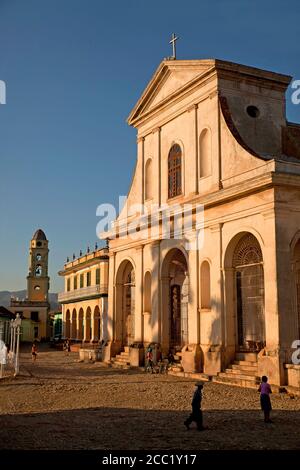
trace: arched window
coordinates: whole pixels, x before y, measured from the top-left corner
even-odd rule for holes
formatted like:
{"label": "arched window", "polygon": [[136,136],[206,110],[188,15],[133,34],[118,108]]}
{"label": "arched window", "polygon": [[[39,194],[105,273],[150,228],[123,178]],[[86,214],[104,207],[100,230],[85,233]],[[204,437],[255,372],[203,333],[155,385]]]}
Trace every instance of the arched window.
{"label": "arched window", "polygon": [[208,262],[204,261],[201,266],[200,280],[201,282],[201,308],[206,309],[210,309],[211,307],[211,302],[210,281],[210,266]]}
{"label": "arched window", "polygon": [[152,160],[153,159],[149,158],[146,163],[145,168],[145,199],[149,199],[152,198]]}
{"label": "arched window", "polygon": [[200,139],[200,178],[205,177],[211,175],[211,137],[209,129],[205,129],[201,132]]}
{"label": "arched window", "polygon": [[182,152],[180,147],[178,144],[174,144],[171,148],[169,152],[168,159],[168,198],[172,198],[182,194]]}

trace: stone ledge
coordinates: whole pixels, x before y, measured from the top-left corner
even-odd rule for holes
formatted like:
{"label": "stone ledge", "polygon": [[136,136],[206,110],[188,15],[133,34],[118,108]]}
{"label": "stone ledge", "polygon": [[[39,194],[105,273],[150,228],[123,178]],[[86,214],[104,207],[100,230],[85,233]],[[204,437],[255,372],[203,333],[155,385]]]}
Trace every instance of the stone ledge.
{"label": "stone ledge", "polygon": [[196,373],[180,371],[180,372],[169,370],[168,373],[168,375],[172,375],[174,376],[188,378],[196,380],[206,381],[206,382],[210,381],[210,376],[206,375],[208,374],[200,373]]}

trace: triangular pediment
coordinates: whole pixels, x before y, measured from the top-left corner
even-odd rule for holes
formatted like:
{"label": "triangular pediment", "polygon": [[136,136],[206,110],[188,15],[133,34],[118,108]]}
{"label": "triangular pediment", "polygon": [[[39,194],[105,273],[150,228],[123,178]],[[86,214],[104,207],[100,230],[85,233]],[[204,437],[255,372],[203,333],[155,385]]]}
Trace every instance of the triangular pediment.
{"label": "triangular pediment", "polygon": [[187,61],[169,60],[164,60],[159,66],[139,100],[129,116],[128,122],[131,126],[144,115],[149,113],[170,100],[176,95],[183,91],[197,79],[214,66],[215,62],[214,60],[191,60]]}

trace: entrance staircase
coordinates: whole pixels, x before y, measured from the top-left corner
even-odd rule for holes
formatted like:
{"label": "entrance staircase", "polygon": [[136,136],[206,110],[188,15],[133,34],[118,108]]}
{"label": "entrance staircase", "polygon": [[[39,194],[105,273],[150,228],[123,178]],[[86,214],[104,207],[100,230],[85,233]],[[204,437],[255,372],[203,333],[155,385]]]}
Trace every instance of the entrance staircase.
{"label": "entrance staircase", "polygon": [[124,347],[124,349],[121,353],[117,355],[113,358],[111,358],[111,363],[112,367],[116,368],[129,369],[130,367],[129,348],[130,347]]}
{"label": "entrance staircase", "polygon": [[219,372],[216,377],[215,375],[212,379],[213,382],[222,383],[229,385],[234,385],[244,387],[253,388],[257,388],[260,382],[260,378],[258,374],[257,353],[253,352],[240,352],[236,354],[236,360],[223,372]]}

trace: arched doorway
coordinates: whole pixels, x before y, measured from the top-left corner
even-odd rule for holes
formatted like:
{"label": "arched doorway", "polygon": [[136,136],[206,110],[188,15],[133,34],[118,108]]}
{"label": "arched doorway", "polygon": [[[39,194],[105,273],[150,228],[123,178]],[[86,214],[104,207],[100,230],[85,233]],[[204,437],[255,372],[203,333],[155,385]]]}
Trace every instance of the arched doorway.
{"label": "arched doorway", "polygon": [[162,305],[163,309],[162,328],[162,343],[164,348],[167,347],[176,351],[182,349],[182,347],[188,343],[188,299],[189,289],[188,268],[185,256],[181,250],[174,248],[166,256],[163,262],[162,269]]}
{"label": "arched doorway", "polygon": [[117,340],[121,342],[121,346],[128,346],[134,343],[135,331],[135,273],[134,268],[131,262],[126,260],[120,266],[118,270],[116,287],[117,291],[116,301],[117,311],[116,334]]}
{"label": "arched doorway", "polygon": [[85,334],[84,339],[87,343],[88,342],[91,340],[91,311],[90,307],[88,307],[86,312],[85,323]]}
{"label": "arched doorway", "polygon": [[67,310],[65,320],[65,330],[64,335],[66,338],[70,338],[71,323],[70,318],[70,312],[71,311]]}
{"label": "arched doorway", "polygon": [[151,314],[152,307],[151,288],[151,284],[152,280],[151,278],[151,274],[148,270],[145,274],[144,279],[144,312]]}
{"label": "arched doorway", "polygon": [[263,259],[261,248],[259,242],[253,234],[245,232],[235,237],[230,246],[231,256],[232,290],[235,319],[235,337],[236,349],[240,351],[258,351],[264,347],[265,343],[265,323],[264,300],[264,282]]}
{"label": "arched doorway", "polygon": [[72,320],[71,331],[71,335],[72,339],[77,339],[77,313],[75,308],[72,313]]}
{"label": "arched doorway", "polygon": [[101,339],[101,329],[100,314],[100,310],[98,306],[96,306],[94,310],[93,321],[93,332],[92,337],[93,341],[97,342],[98,341]]}

